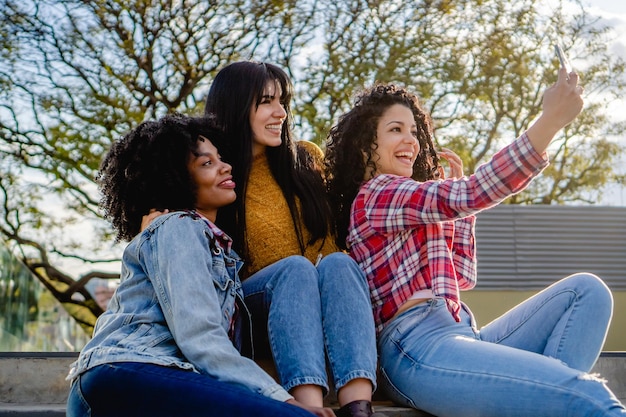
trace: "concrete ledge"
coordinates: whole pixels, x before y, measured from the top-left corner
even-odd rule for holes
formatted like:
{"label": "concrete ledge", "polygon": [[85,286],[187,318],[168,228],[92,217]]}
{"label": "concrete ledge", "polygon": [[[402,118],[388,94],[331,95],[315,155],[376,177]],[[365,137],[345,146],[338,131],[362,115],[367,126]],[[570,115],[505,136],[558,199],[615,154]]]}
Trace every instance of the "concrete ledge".
{"label": "concrete ledge", "polygon": [[[44,353],[0,352],[0,417],[18,416],[23,417],[60,417],[65,415],[65,405],[69,384],[65,379],[69,369],[69,365],[76,359],[79,353]],[[626,352],[603,352],[592,372],[597,373],[607,380],[607,384],[621,402],[626,403]],[[431,415],[417,410],[395,406],[378,392],[374,397],[374,406],[376,410],[386,413],[390,417],[426,417]],[[337,407],[334,395],[329,395],[327,405]],[[262,363],[263,368],[267,368],[268,364]]]}
{"label": "concrete ledge", "polygon": [[65,379],[69,371],[69,366],[77,357],[79,353],[42,353],[2,352],[0,356],[0,407],[6,403],[35,405],[40,404],[65,404],[70,384]]}
{"label": "concrete ledge", "polygon": [[39,404],[35,405],[29,404],[6,404],[0,403],[0,417],[65,417],[66,414],[65,409],[65,404]]}
{"label": "concrete ledge", "polygon": [[602,353],[599,359],[592,370],[592,373],[596,373],[598,374],[607,381],[607,385],[619,400],[624,404],[626,404],[626,351],[608,351]]}
{"label": "concrete ledge", "polygon": [[[0,404],[0,417],[65,417],[65,406],[56,404],[50,405],[32,405],[16,404],[4,405]],[[431,417],[431,415],[417,410],[388,405],[375,404],[375,410],[385,413],[389,417]]]}

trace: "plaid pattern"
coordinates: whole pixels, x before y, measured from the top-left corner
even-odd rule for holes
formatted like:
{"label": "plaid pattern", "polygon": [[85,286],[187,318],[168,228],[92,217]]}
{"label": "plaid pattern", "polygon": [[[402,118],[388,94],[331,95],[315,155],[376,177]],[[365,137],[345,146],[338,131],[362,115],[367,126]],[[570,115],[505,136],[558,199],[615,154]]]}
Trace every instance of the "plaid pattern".
{"label": "plaid pattern", "polygon": [[203,219],[206,223],[215,239],[215,240],[225,252],[225,253],[230,255],[232,247],[232,240],[227,234],[214,224],[214,223],[199,212],[195,211],[189,211],[188,213]]}
{"label": "plaid pattern", "polygon": [[406,177],[384,174],[371,179],[362,186],[352,206],[351,219],[347,241],[351,256],[358,262],[368,278],[377,331],[381,331],[386,321],[393,317],[399,308],[415,291],[431,288],[435,296],[444,297],[453,316],[459,321],[460,304],[459,291],[473,288],[476,282],[476,259],[474,235],[475,213],[498,204],[507,197],[523,190],[548,164],[547,156],[536,152],[524,133],[520,138],[497,153],[489,163],[481,165],[473,175],[457,180],[440,180],[420,183]]}

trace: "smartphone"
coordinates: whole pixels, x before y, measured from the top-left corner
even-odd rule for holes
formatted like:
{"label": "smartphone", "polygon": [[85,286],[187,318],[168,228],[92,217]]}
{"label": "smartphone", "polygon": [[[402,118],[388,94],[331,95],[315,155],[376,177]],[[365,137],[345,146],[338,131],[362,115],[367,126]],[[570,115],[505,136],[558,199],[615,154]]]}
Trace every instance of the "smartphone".
{"label": "smartphone", "polygon": [[566,68],[568,75],[571,71],[572,73],[572,68],[565,54],[559,44],[555,44],[555,50],[556,54],[559,59],[561,68]]}

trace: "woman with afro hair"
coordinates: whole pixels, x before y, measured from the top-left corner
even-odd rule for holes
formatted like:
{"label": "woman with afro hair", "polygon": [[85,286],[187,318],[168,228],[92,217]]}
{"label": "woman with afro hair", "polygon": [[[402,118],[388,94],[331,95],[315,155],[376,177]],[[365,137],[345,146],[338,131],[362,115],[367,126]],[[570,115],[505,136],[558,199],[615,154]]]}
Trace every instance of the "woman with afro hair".
{"label": "woman with afro hair", "polygon": [[[68,377],[72,381],[67,406],[67,416],[152,416],[301,416],[333,416],[332,409],[309,407],[299,403],[255,363],[239,353],[241,323],[248,318],[238,273],[242,263],[232,247],[231,238],[214,224],[218,209],[233,202],[236,196],[230,165],[222,161],[216,147],[221,147],[221,133],[213,128],[211,119],[169,115],[157,121],[146,121],[114,143],[103,161],[97,178],[102,195],[101,206],[114,227],[120,240],[131,240],[123,252],[121,281],[106,310],[97,320],[92,338],[82,350]],[[140,233],[142,217],[151,207],[168,207],[171,212],[158,218]]]}

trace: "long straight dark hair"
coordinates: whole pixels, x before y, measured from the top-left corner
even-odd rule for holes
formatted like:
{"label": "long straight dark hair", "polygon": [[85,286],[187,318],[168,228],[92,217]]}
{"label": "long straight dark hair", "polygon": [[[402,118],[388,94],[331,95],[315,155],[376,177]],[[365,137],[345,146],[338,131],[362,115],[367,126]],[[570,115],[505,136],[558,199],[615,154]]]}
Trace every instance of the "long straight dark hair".
{"label": "long straight dark hair", "polygon": [[[302,255],[306,246],[320,240],[322,245],[330,229],[330,210],[321,173],[305,150],[298,147],[292,138],[291,129],[293,118],[290,107],[293,90],[293,86],[287,74],[280,68],[272,64],[247,61],[231,63],[219,71],[213,81],[206,100],[205,113],[214,115],[225,136],[226,146],[220,150],[225,161],[231,164],[234,179],[236,183],[237,200],[232,204],[218,210],[217,225],[234,238],[234,247],[243,258],[247,259],[248,250],[247,246],[246,207],[245,196],[252,163],[253,132],[250,123],[250,114],[253,106],[258,107],[264,94],[268,81],[276,82],[281,88],[281,99],[287,115],[281,134],[281,145],[277,147],[265,147],[271,173],[281,189],[287,202]],[[302,221],[312,237],[305,243],[300,225]],[[296,195],[300,202],[300,211],[296,204]]]}

